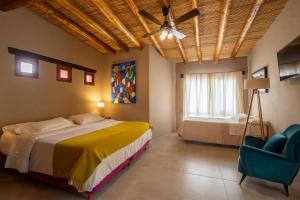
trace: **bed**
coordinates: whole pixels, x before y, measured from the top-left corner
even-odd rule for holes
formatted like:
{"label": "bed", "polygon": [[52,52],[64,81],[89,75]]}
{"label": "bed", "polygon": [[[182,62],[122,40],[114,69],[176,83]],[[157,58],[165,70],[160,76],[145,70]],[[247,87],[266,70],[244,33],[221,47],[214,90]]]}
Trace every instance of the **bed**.
{"label": "bed", "polygon": [[91,199],[93,194],[106,183],[116,174],[120,171],[134,158],[147,148],[152,137],[152,132],[149,124],[144,122],[123,122],[110,119],[106,119],[94,123],[90,123],[82,125],[74,125],[64,128],[33,134],[29,133],[18,135],[5,130],[0,140],[0,150],[6,157],[5,167],[15,169],[22,173],[28,173],[32,176],[39,179],[61,187],[65,189],[80,192],[85,192],[88,194],[87,198]]}
{"label": "bed", "polygon": [[[228,120],[212,120],[186,119],[182,121],[179,131],[179,133],[185,141],[192,141],[208,143],[233,146],[238,146],[241,144],[244,131],[245,127],[245,120],[238,121]],[[251,119],[249,127],[247,130],[247,135],[251,135],[253,136],[260,137],[261,136],[259,122],[258,124],[257,120]],[[264,121],[265,137],[268,137],[269,131],[269,123],[266,121]]]}

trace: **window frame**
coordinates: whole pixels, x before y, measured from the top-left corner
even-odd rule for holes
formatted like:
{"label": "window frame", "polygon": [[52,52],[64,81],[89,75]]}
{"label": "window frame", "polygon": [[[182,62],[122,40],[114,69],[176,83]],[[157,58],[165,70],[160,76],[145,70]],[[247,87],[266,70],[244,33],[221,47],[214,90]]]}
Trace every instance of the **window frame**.
{"label": "window frame", "polygon": [[[87,85],[95,85],[95,73],[91,72],[89,72],[85,71],[84,74],[84,84]],[[91,75],[92,77],[92,82],[88,82],[87,79],[87,75]]]}
{"label": "window frame", "polygon": [[[204,73],[193,73],[185,75],[183,94],[183,119],[190,119],[194,118],[201,119],[230,119],[234,117],[240,113],[244,113],[244,105],[243,74],[239,71],[235,71],[231,72]],[[227,101],[223,101],[220,105],[219,99],[215,93],[219,93],[220,89],[221,90],[226,99],[231,97],[234,99]],[[222,84],[221,85],[216,83],[220,78],[226,83],[227,87]],[[207,82],[207,87],[204,82],[199,83],[199,81],[203,81]],[[206,105],[206,110],[201,108]],[[203,99],[199,99],[199,95],[203,97]],[[232,95],[230,95],[230,91],[227,90],[232,90]],[[207,98],[206,96],[200,93],[203,93],[207,95]],[[227,103],[225,102],[231,102],[231,105]],[[198,78],[195,81],[195,76]],[[192,101],[196,99],[199,101]],[[208,85],[212,85],[209,88]],[[209,84],[214,82],[214,84]],[[204,100],[207,99],[207,102]]]}
{"label": "window frame", "polygon": [[[65,66],[63,65],[57,64],[57,74],[56,79],[57,81],[66,82],[72,83],[72,67]],[[64,78],[60,77],[60,71],[63,70],[64,70],[68,72],[68,78]]]}
{"label": "window frame", "polygon": [[[39,77],[39,63],[38,59],[27,57],[25,56],[15,55],[15,76],[19,77],[32,78],[38,79]],[[33,70],[32,68],[33,73],[29,73],[23,72],[21,70],[21,62],[23,62],[27,63],[32,64],[33,68]]]}

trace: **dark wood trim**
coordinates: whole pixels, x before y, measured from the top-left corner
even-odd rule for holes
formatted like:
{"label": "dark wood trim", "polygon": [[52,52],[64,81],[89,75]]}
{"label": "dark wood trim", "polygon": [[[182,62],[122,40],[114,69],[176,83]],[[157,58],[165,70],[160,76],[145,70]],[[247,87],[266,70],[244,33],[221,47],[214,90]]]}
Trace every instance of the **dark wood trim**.
{"label": "dark wood trim", "polygon": [[[56,79],[57,81],[70,82],[71,84],[72,80],[72,68],[67,66],[65,66],[58,64],[57,67],[57,74]],[[63,70],[68,71],[68,78],[64,78],[60,77],[60,70]]]}
{"label": "dark wood trim", "polygon": [[8,51],[9,53],[25,57],[27,57],[39,60],[45,61],[51,63],[58,64],[76,69],[92,73],[96,73],[96,70],[85,67],[75,64],[64,61],[57,59],[45,56],[31,52],[18,49],[10,47],[8,47]]}
{"label": "dark wood trim", "polygon": [[[39,78],[39,63],[37,59],[26,57],[18,55],[15,55],[15,76],[21,77],[34,78]],[[20,65],[22,61],[29,63],[33,65],[33,72],[32,74],[28,73],[21,72],[21,65]]]}
{"label": "dark wood trim", "polygon": [[[95,85],[95,73],[87,72],[85,70],[84,77],[84,84],[87,85]],[[87,82],[87,78],[86,80],[87,75],[91,75],[92,77],[92,82]]]}
{"label": "dark wood trim", "polygon": [[3,11],[8,11],[16,9],[21,7],[28,6],[31,4],[32,4],[38,0],[7,0],[5,1],[0,1],[0,10]]}

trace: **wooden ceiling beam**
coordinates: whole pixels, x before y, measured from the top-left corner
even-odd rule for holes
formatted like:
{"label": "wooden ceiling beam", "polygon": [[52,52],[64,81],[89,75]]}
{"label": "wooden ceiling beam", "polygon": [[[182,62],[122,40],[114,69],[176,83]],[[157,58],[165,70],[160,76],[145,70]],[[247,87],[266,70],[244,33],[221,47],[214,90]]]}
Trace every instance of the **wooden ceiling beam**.
{"label": "wooden ceiling beam", "polygon": [[134,43],[134,44],[138,49],[142,49],[142,45],[140,41],[133,35],[121,21],[107,4],[104,0],[91,0],[96,7],[101,11],[112,24],[122,32],[123,32],[130,41]]}
{"label": "wooden ceiling beam", "polygon": [[249,14],[248,18],[247,18],[242,31],[233,49],[231,56],[231,58],[235,58],[239,50],[243,43],[250,28],[259,10],[264,2],[264,0],[256,0],[252,7],[252,8]]}
{"label": "wooden ceiling beam", "polygon": [[64,27],[68,31],[73,34],[75,33],[82,37],[83,38],[85,38],[85,42],[87,43],[102,53],[115,53],[115,51],[110,47],[101,41],[100,41],[92,35],[70,20],[57,11],[46,3],[36,2],[38,3],[36,3],[32,5],[32,9],[36,11],[42,15],[48,18],[49,20],[54,22]]}
{"label": "wooden ceiling beam", "polygon": [[[133,0],[125,0],[131,11],[136,17],[142,25],[144,28],[146,33],[150,33],[151,31],[143,17],[139,14],[139,9],[136,4],[135,4]],[[157,50],[161,55],[161,56],[165,57],[165,54],[157,40],[154,35],[151,35],[150,38],[152,42],[156,48]]]}
{"label": "wooden ceiling beam", "polygon": [[214,57],[214,63],[218,63],[220,56],[222,48],[224,36],[225,36],[226,28],[228,20],[229,12],[230,12],[230,8],[232,1],[233,0],[222,0],[221,6],[221,10],[219,24],[217,40]]}
{"label": "wooden ceiling beam", "polygon": [[0,1],[0,10],[3,11],[7,11],[16,9],[21,7],[30,6],[28,5],[32,4],[38,0],[3,0],[5,1]]}
{"label": "wooden ceiling beam", "polygon": [[[201,64],[202,62],[202,55],[200,39],[199,22],[199,16],[195,16],[197,17],[194,17],[193,21],[194,25],[195,37],[196,42],[196,46],[198,58],[198,63]],[[194,8],[198,9],[198,0],[192,0],[192,6],[193,10]]]}
{"label": "wooden ceiling beam", "polygon": [[[187,57],[182,43],[179,39],[175,37],[175,39],[176,43],[181,55],[183,62],[186,63],[188,62],[188,58]],[[169,15],[168,15],[170,22],[174,29],[176,29],[176,25],[175,27],[173,23],[174,19],[174,12],[171,6],[170,8]],[[169,0],[162,0],[162,5],[168,7],[170,5]]]}
{"label": "wooden ceiling beam", "polygon": [[106,39],[107,39],[116,46],[119,48],[117,49],[116,47],[115,50],[124,50],[128,51],[128,47],[126,46],[115,37],[111,34],[108,32],[97,23],[85,14],[75,6],[67,0],[56,0],[57,3],[61,5],[68,10],[74,15],[84,22],[86,24],[96,32],[100,34],[102,37],[98,39],[106,41]]}

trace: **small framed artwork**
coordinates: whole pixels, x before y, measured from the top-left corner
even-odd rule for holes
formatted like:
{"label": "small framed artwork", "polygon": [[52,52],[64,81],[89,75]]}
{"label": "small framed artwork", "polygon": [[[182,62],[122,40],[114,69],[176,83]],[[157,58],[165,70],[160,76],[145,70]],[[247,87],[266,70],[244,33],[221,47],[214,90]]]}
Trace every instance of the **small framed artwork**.
{"label": "small framed artwork", "polygon": [[70,82],[72,82],[72,68],[70,67],[65,66],[61,65],[57,65],[57,78],[56,76],[57,81]]}
{"label": "small framed artwork", "polygon": [[[252,73],[252,78],[256,79],[261,78],[268,78],[268,66],[266,66]],[[269,91],[269,89],[259,89],[259,92],[262,93],[268,93]]]}
{"label": "small framed artwork", "polygon": [[112,77],[111,81],[112,91],[112,103],[117,103],[115,104],[122,103],[131,104],[136,103],[136,62],[134,61],[129,61],[127,62],[120,63],[114,64],[112,66]]}
{"label": "small framed artwork", "polygon": [[91,72],[86,72],[85,70],[84,77],[84,84],[87,85],[95,85],[95,74]]}

